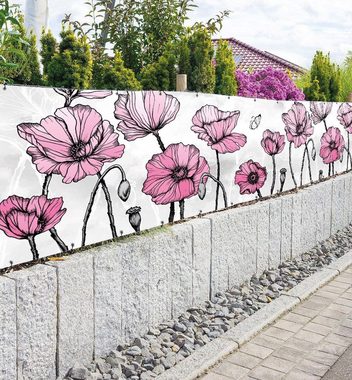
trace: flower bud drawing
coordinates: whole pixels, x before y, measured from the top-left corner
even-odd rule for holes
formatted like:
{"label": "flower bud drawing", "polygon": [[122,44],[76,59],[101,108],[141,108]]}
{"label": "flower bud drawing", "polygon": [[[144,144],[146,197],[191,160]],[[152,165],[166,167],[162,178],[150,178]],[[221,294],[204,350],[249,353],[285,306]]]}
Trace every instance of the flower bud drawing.
{"label": "flower bud drawing", "polygon": [[136,206],[129,208],[126,212],[129,216],[129,221],[131,225],[136,232],[140,232],[141,219],[140,210],[141,212],[141,207],[137,206]]}
{"label": "flower bud drawing", "polygon": [[129,197],[131,190],[131,186],[128,180],[124,179],[120,182],[118,189],[118,195],[121,200],[125,202]]}
{"label": "flower bud drawing", "polygon": [[198,192],[198,196],[202,201],[205,197],[206,193],[206,185],[202,182],[200,182]]}

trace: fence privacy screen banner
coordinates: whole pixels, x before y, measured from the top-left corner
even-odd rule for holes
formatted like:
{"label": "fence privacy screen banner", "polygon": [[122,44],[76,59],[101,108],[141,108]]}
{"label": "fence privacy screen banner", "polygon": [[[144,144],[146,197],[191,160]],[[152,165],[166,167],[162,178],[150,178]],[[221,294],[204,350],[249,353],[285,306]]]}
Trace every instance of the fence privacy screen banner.
{"label": "fence privacy screen banner", "polygon": [[352,131],[352,105],[347,103],[283,102],[191,93],[85,91],[57,89],[9,86],[0,92],[1,106],[0,149],[0,268],[127,234],[214,210],[242,202],[288,190],[351,169],[350,138]]}

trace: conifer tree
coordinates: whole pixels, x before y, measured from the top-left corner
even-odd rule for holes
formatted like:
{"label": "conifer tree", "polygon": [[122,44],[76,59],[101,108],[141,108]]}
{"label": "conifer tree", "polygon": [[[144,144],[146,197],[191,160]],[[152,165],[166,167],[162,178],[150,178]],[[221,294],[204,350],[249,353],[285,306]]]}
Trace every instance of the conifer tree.
{"label": "conifer tree", "polygon": [[193,34],[189,37],[190,61],[190,71],[188,77],[188,87],[190,91],[213,93],[215,84],[215,69],[212,61],[213,57],[213,49],[210,32],[204,27],[200,26],[194,30]]}
{"label": "conifer tree", "polygon": [[216,59],[215,78],[215,94],[232,95],[237,95],[237,84],[235,76],[235,72],[236,68],[233,56],[232,50],[229,46],[227,41],[220,40],[217,47],[215,61]]}
{"label": "conifer tree", "polygon": [[69,29],[63,29],[60,35],[61,39],[59,46],[58,52],[55,53],[48,66],[48,83],[50,86],[82,89],[91,87],[92,73],[92,58],[88,42],[86,36],[76,37],[72,29],[68,28]]}
{"label": "conifer tree", "polygon": [[40,41],[41,43],[41,49],[40,53],[41,57],[41,62],[43,66],[43,72],[44,78],[46,78],[48,74],[48,68],[51,61],[53,57],[57,50],[57,42],[51,31],[52,30],[45,31],[45,29],[43,29]]}

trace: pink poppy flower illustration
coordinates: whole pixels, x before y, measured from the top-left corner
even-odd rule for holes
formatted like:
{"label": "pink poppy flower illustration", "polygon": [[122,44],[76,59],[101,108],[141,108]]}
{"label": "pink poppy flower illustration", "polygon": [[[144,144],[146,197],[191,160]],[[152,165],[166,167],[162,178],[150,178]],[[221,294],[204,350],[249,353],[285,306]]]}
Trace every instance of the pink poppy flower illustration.
{"label": "pink poppy flower illustration", "polygon": [[265,183],[267,176],[267,172],[265,167],[261,166],[258,162],[254,162],[253,160],[249,160],[246,162],[241,164],[239,169],[235,175],[235,184],[239,185],[240,189],[240,194],[252,194],[257,192],[258,196],[262,197],[260,190]]}
{"label": "pink poppy flower illustration", "polygon": [[75,98],[81,97],[89,99],[102,99],[112,95],[112,91],[108,90],[84,90],[72,89],[58,88],[54,88],[54,91],[61,95],[65,97],[65,107],[69,106]]}
{"label": "pink poppy flower illustration", "polygon": [[[313,133],[312,121],[308,112],[303,104],[299,102],[294,102],[290,110],[286,113],[282,113],[282,119],[285,125],[285,129],[288,141],[290,142],[289,147],[289,162],[292,180],[293,180],[295,187],[297,187],[297,183],[295,177],[292,165],[292,143],[296,149],[305,143],[305,148],[303,158],[303,163],[304,165],[305,156],[307,153],[308,166],[310,178],[312,182],[311,168],[310,163],[310,159],[308,151],[307,140]],[[301,175],[302,179],[303,166],[302,165]]]}
{"label": "pink poppy flower illustration", "polygon": [[240,111],[223,112],[213,105],[205,105],[196,112],[192,119],[193,127],[192,125],[191,130],[198,134],[198,138],[205,141],[216,153],[217,169],[217,176],[216,180],[217,184],[215,202],[215,210],[219,209],[218,208],[219,190],[221,185],[220,176],[221,171],[219,154],[233,153],[239,150],[246,144],[247,140],[246,136],[243,134],[234,132],[240,115]]}
{"label": "pink poppy flower illustration", "polygon": [[325,122],[326,117],[329,115],[332,109],[332,103],[328,102],[323,102],[313,101],[311,102],[310,103],[310,110],[312,114],[312,119],[314,124],[317,124],[323,121]]}
{"label": "pink poppy flower illustration", "polygon": [[340,159],[343,152],[345,146],[345,142],[343,137],[339,129],[334,127],[330,127],[321,137],[321,142],[320,155],[323,160],[324,164],[330,164]]}
{"label": "pink poppy flower illustration", "polygon": [[276,166],[275,155],[276,155],[282,152],[285,146],[285,136],[280,134],[279,132],[273,132],[268,129],[264,131],[262,141],[261,139],[261,144],[264,150],[268,155],[272,156],[273,168],[273,177],[271,189],[271,195],[273,194],[275,186],[276,178]]}
{"label": "pink poppy flower illustration", "polygon": [[345,129],[347,133],[347,151],[349,159],[346,164],[346,170],[349,170],[349,164],[352,169],[352,158],[350,150],[350,135],[352,132],[352,104],[346,103],[342,103],[339,108],[337,113],[337,117],[340,123]]}
{"label": "pink poppy flower illustration", "polygon": [[285,136],[280,134],[279,132],[273,132],[268,129],[264,131],[263,135],[263,139],[261,140],[261,144],[265,152],[269,155],[275,155],[280,153],[283,151],[285,144]]}
{"label": "pink poppy flower illustration", "polygon": [[20,137],[28,141],[32,146],[28,148],[27,152],[31,157],[39,172],[45,174],[61,174],[64,183],[77,182],[89,175],[95,175],[99,173],[104,163],[113,161],[121,157],[124,151],[124,145],[120,145],[118,141],[118,135],[108,121],[102,119],[101,115],[94,109],[88,106],[78,105],[72,107],[67,107],[56,110],[55,116],[49,116],[41,120],[40,124],[34,123],[23,123],[17,126]]}
{"label": "pink poppy flower illustration", "polygon": [[49,199],[45,196],[34,196],[29,199],[13,195],[0,203],[0,228],[7,236],[18,239],[27,239],[30,243],[33,259],[39,258],[34,239],[34,237],[51,229],[59,223],[66,211],[67,210],[62,208],[63,204],[63,198],[57,198]]}
{"label": "pink poppy flower illustration", "polygon": [[346,130],[350,135],[352,132],[352,105],[348,103],[342,103],[338,109],[337,116],[338,119],[340,123]]}
{"label": "pink poppy flower illustration", "polygon": [[[158,138],[160,130],[175,119],[179,111],[180,103],[175,97],[164,92],[154,91],[148,91],[144,92],[129,92],[126,94],[120,94],[115,104],[114,116],[120,121],[117,127],[123,134],[126,140],[131,141],[153,134]],[[160,149],[165,150],[163,143]],[[158,139],[159,145],[161,141]]]}
{"label": "pink poppy flower illustration", "polygon": [[198,134],[198,138],[206,141],[211,148],[222,154],[228,153],[232,153],[238,150],[246,144],[247,139],[244,134],[233,132],[237,124],[240,115],[240,111],[226,112],[219,110],[216,106],[210,105],[206,105],[196,112],[192,119],[193,126],[190,128]]}
{"label": "pink poppy flower illustration", "polygon": [[148,162],[146,166],[148,174],[143,186],[143,192],[152,197],[152,201],[158,204],[168,204],[173,202],[182,201],[187,198],[197,195],[200,181],[203,173],[209,172],[209,167],[207,162],[204,157],[200,156],[199,149],[192,145],[186,145],[180,143],[169,145],[164,152],[154,155]]}
{"label": "pink poppy flower illustration", "polygon": [[295,149],[306,143],[307,140],[313,133],[312,121],[305,107],[302,103],[298,102],[294,102],[294,103],[290,110],[282,115],[283,122],[285,123],[285,129],[287,136],[288,141],[294,143]]}

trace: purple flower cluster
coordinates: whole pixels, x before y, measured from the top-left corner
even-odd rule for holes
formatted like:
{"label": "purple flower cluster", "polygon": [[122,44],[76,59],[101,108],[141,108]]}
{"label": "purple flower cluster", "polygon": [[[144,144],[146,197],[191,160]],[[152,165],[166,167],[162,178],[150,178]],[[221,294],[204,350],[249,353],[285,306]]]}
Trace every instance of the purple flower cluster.
{"label": "purple flower cluster", "polygon": [[239,89],[238,90],[238,95],[245,97],[270,99],[279,100],[304,100],[306,95],[299,89],[285,72],[269,67],[251,74],[237,70],[236,75]]}

